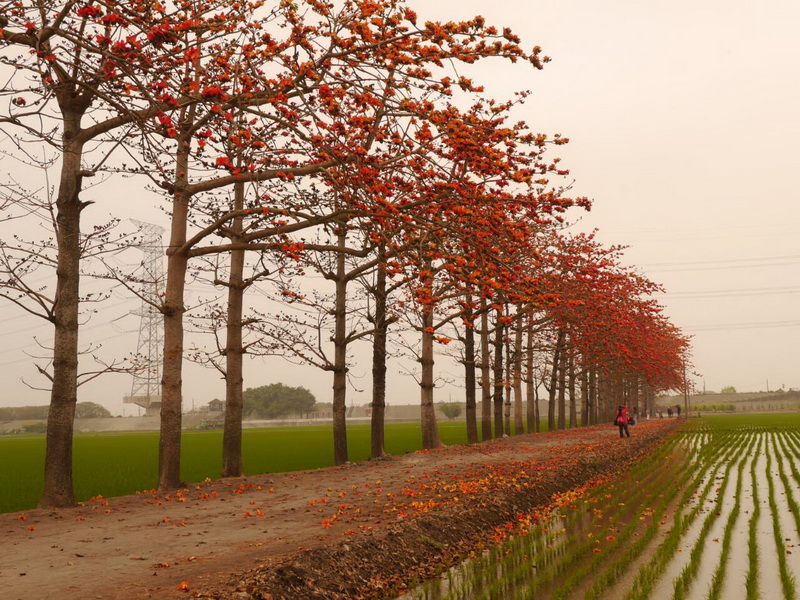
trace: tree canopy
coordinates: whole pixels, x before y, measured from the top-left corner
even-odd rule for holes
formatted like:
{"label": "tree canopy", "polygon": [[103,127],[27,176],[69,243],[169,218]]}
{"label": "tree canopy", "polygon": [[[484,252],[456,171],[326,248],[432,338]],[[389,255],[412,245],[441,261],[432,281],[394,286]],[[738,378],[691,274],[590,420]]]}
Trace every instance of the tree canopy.
{"label": "tree canopy", "polygon": [[80,402],[76,404],[76,418],[105,418],[112,417],[111,413],[103,406],[92,402]]}
{"label": "tree canopy", "polygon": [[243,393],[244,413],[252,416],[269,419],[274,419],[293,414],[301,414],[311,412],[317,402],[314,396],[308,389],[301,386],[295,387],[288,386],[281,383],[275,383],[268,385],[246,389]]}
{"label": "tree canopy", "polygon": [[441,413],[450,420],[452,420],[458,417],[462,414],[462,405],[457,402],[438,403],[438,407]]}

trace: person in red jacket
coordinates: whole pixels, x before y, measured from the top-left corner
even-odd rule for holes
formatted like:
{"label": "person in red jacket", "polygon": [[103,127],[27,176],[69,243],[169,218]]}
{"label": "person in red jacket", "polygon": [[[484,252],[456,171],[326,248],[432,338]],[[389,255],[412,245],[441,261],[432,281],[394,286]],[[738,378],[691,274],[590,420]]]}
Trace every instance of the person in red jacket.
{"label": "person in red jacket", "polygon": [[617,410],[615,418],[615,422],[619,428],[619,434],[620,438],[624,438],[623,433],[629,438],[630,434],[628,426],[629,420],[629,411],[627,405],[620,405]]}

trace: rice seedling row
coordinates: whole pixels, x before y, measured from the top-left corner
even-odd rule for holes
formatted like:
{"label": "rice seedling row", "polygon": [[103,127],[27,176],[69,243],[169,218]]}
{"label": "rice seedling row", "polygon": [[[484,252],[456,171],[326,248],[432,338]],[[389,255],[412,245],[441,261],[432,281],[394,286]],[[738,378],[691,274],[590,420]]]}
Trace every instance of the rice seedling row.
{"label": "rice seedling row", "polygon": [[775,493],[775,487],[772,475],[772,454],[770,451],[770,442],[774,442],[774,434],[768,434],[767,443],[765,443],[765,449],[767,466],[768,498],[772,522],[773,537],[775,541],[775,549],[777,556],[780,576],[784,597],[793,600],[796,598],[796,590],[794,578],[790,572],[787,565],[786,554],[783,550],[784,546],[783,541],[782,529],[780,521],[780,513],[777,505]]}
{"label": "rice seedling row", "polygon": [[[712,577],[711,584],[708,594],[708,600],[720,600],[729,561],[731,546],[735,524],[738,519],[741,505],[741,497],[743,485],[743,475],[744,469],[748,462],[752,462],[752,458],[748,456],[745,459],[740,461],[737,474],[737,478],[735,494],[735,501],[727,519],[723,533],[722,544],[718,565]],[[751,450],[755,442],[755,437],[753,437],[747,450]]]}
{"label": "rice seedling row", "polygon": [[[778,461],[779,475],[785,491],[787,504],[794,519],[795,527],[795,534],[800,531],[800,507],[795,499],[789,480],[786,474],[783,457],[779,452],[777,455]],[[790,453],[783,436],[775,436],[783,454],[787,457],[787,462],[796,481],[799,476],[794,461],[789,457]]]}
{"label": "rice seedling row", "polygon": [[[757,542],[757,524],[760,513],[759,499],[756,472],[756,468],[757,460],[754,458],[751,464],[751,473],[754,507],[749,523],[748,538],[749,567],[747,573],[745,581],[746,600],[753,600],[758,598],[758,580],[759,550]],[[759,440],[758,448],[756,454],[761,447],[761,440]]]}

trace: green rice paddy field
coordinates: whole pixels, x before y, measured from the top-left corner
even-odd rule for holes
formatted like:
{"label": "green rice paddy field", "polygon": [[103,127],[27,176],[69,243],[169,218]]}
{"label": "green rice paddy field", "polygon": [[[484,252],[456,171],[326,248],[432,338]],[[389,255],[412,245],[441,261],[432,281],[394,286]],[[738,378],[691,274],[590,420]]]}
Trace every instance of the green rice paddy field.
{"label": "green rice paddy field", "polygon": [[787,413],[714,416],[688,420],[681,429],[622,475],[585,492],[580,499],[556,512],[551,519],[446,571],[441,578],[427,582],[401,600],[514,600],[521,597],[556,600],[660,600],[797,599],[800,563],[800,415]]}
{"label": "green rice paddy field", "polygon": [[[75,434],[73,461],[76,500],[81,501],[99,494],[109,497],[128,494],[155,487],[157,478],[158,432]],[[243,430],[243,458],[246,474],[293,471],[324,467],[333,465],[333,449],[332,431],[329,426],[255,428]],[[0,437],[0,513],[34,508],[42,491],[45,439],[43,435]],[[222,431],[186,431],[182,437],[182,473],[184,480],[191,483],[221,476]],[[386,451],[391,454],[401,454],[421,449],[421,434],[419,425],[412,422],[386,425]],[[348,443],[350,459],[355,461],[369,458],[370,436],[368,424],[348,426]],[[439,428],[443,443],[450,445],[466,443],[465,423],[440,423]]]}

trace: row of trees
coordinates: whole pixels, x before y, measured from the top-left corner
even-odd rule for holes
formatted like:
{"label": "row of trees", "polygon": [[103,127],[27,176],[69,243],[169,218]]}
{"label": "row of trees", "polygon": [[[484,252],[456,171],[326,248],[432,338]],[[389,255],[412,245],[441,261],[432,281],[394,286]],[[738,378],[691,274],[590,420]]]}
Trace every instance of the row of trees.
{"label": "row of trees", "polygon": [[[82,214],[92,202],[114,202],[86,189],[91,177],[142,178],[166,199],[170,222],[164,294],[145,297],[165,318],[158,488],[180,487],[181,377],[186,356],[218,369],[226,382],[223,475],[242,475],[243,356],[277,354],[331,372],[335,462],[347,461],[345,398],[353,344],[372,343],[372,456],[382,456],[387,357],[403,348],[418,359],[423,446],[439,445],[434,404],[436,346],[463,362],[468,440],[487,439],[507,433],[523,431],[522,384],[526,382],[529,412],[541,382],[548,390],[548,421],[556,427],[603,420],[618,397],[650,403],[656,390],[680,387],[689,345],[649,296],[660,288],[621,263],[621,248],[604,248],[590,235],[568,235],[564,230],[567,209],[590,207],[558,183],[568,172],[545,151],[568,140],[536,133],[512,115],[527,93],[499,102],[465,74],[478,60],[508,60],[541,68],[546,61],[538,47],[526,52],[512,32],[487,25],[481,17],[459,22],[423,22],[399,0],[364,0],[233,3],[222,0],[164,2],[96,0],[0,1],[0,49],[5,70],[3,133],[26,163],[60,170],[52,196],[45,182],[30,188],[10,179],[3,195],[7,218],[33,213],[50,220],[55,235],[45,240],[2,239],[3,296],[53,324],[52,368],[38,366],[51,382],[43,507],[72,504],[72,434],[78,384],[121,365],[114,360],[87,374],[79,374],[79,316],[94,298],[80,295],[81,275],[93,270],[137,292],[148,276],[121,272],[104,257],[136,239],[114,234],[114,222],[83,231]],[[216,337],[210,348],[186,349],[187,280],[193,276],[225,290],[225,301],[211,307],[195,323]],[[279,309],[245,311],[254,291],[272,298]],[[56,269],[55,290],[36,282],[47,267]],[[537,427],[538,414],[527,414],[529,430]],[[313,284],[322,277],[332,290]]]}

